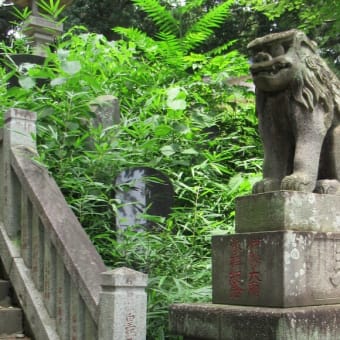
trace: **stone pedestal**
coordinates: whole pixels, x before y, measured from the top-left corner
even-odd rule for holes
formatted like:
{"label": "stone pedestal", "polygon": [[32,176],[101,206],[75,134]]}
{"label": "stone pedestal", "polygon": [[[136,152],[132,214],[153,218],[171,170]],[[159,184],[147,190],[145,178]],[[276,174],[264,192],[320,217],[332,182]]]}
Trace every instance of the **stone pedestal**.
{"label": "stone pedestal", "polygon": [[197,304],[175,305],[170,308],[170,328],[174,334],[184,335],[184,339],[198,339],[241,340],[245,339],[280,340],[320,339],[325,340],[340,339],[340,196],[324,195],[309,193],[281,191],[241,197],[237,200],[236,217],[236,234],[230,235],[214,236],[212,240],[212,304]]}
{"label": "stone pedestal", "polygon": [[287,230],[309,231],[332,232],[340,232],[340,196],[332,195],[324,195],[311,193],[288,191],[279,191],[261,194],[245,196],[237,198],[236,203],[236,214],[235,219],[236,233]]}
{"label": "stone pedestal", "polygon": [[292,307],[340,303],[340,233],[328,233],[285,231],[249,233],[213,237],[212,269],[213,303],[275,307]]}
{"label": "stone pedestal", "polygon": [[170,311],[170,328],[174,334],[179,334],[184,336],[184,340],[196,340],[200,339],[211,340],[323,340],[335,340],[340,339],[340,308],[338,305],[301,307],[280,309],[282,308],[250,307],[226,305],[208,304],[179,304],[171,306]]}

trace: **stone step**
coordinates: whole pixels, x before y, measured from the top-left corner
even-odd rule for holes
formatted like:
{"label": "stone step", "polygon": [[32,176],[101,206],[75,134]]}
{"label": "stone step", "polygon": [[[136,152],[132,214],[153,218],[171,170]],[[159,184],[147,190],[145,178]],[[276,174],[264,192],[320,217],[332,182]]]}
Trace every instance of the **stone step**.
{"label": "stone step", "polygon": [[17,334],[13,334],[9,335],[5,334],[1,335],[0,333],[0,340],[16,340],[21,339],[26,340],[30,340],[30,338],[26,337],[24,334],[20,333],[15,333]]}
{"label": "stone step", "polygon": [[22,311],[20,308],[12,307],[1,307],[0,305],[0,334],[13,334],[22,333],[23,329],[23,318]]}

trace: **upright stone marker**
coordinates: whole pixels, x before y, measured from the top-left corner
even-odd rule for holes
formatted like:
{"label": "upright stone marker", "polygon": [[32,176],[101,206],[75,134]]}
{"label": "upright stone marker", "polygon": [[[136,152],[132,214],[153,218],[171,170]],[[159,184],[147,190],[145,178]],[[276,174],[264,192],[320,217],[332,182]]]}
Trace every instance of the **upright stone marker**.
{"label": "upright stone marker", "polygon": [[247,46],[254,52],[254,61],[251,70],[256,88],[256,101],[261,135],[265,152],[263,180],[255,184],[252,195],[238,198],[236,209],[236,235],[214,236],[212,242],[212,304],[189,304],[172,306],[170,312],[170,328],[174,333],[184,335],[184,339],[255,340],[331,340],[340,339],[340,112],[340,83],[316,53],[316,46],[299,30],[272,34],[255,40]]}
{"label": "upright stone marker", "polygon": [[95,98],[90,104],[90,108],[91,112],[93,112],[95,116],[93,120],[94,125],[97,126],[101,125],[104,128],[108,128],[120,123],[120,111],[119,102],[117,98],[111,95],[103,95]]}
{"label": "upright stone marker", "polygon": [[116,180],[116,197],[120,202],[120,207],[116,219],[116,225],[117,229],[124,230],[129,227],[136,226],[136,231],[144,229],[151,229],[154,225],[153,221],[147,220],[146,215],[152,215],[156,216],[167,217],[171,211],[173,199],[173,190],[172,185],[167,176],[155,169],[147,167],[137,167],[124,170],[119,174]]}

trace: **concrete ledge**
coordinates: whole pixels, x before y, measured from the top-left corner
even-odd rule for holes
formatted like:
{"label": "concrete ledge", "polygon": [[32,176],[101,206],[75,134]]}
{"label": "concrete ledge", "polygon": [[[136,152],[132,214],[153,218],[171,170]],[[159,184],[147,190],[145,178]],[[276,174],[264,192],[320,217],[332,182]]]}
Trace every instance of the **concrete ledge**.
{"label": "concrete ledge", "polygon": [[323,340],[331,340],[340,339],[340,305],[319,306],[292,308],[284,309],[278,308],[250,307],[226,305],[202,304],[180,304],[170,306],[170,330],[172,334],[181,335],[186,339],[227,340],[242,340],[246,339],[257,340],[310,340],[314,339]]}
{"label": "concrete ledge", "polygon": [[245,196],[237,198],[236,203],[236,216],[235,220],[236,228],[236,232],[240,233],[247,232],[274,231],[281,230],[315,231],[324,232],[340,232],[340,196],[334,195],[328,195],[291,191],[278,191],[254,195]]}

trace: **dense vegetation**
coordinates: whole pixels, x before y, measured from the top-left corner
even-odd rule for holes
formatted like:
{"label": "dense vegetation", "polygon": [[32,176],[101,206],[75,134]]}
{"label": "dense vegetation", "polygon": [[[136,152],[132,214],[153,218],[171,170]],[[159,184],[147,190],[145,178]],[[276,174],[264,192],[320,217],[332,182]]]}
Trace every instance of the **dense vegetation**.
{"label": "dense vegetation", "polygon": [[[184,1],[174,0],[158,0],[162,4],[172,12],[174,17],[181,19],[182,27],[190,27],[191,23],[217,5],[226,2],[230,4],[229,11],[230,15],[199,48],[205,51],[223,44],[227,41],[236,40],[234,47],[245,53],[245,47],[248,42],[256,37],[275,31],[281,31],[293,28],[302,28],[313,39],[317,41],[322,50],[323,55],[328,57],[332,62],[336,59],[338,71],[340,67],[340,39],[338,34],[340,27],[340,3],[336,0],[293,0],[266,0],[239,0],[235,1],[217,0],[192,0],[187,2],[191,8],[188,12],[182,9]],[[91,31],[104,34],[108,39],[117,38],[117,33],[111,30],[112,26],[136,27],[152,36],[158,33],[157,27],[144,11],[131,0],[104,0],[96,2],[89,0],[75,0],[65,13],[68,17],[66,24],[71,26],[82,24],[87,26]],[[148,0],[143,3],[155,2],[153,0]]]}
{"label": "dense vegetation", "polygon": [[[5,111],[12,106],[38,112],[38,134],[39,162],[46,166],[56,179],[68,201],[108,266],[127,266],[149,273],[148,298],[148,339],[170,338],[167,332],[167,310],[169,303],[185,301],[209,301],[211,296],[210,239],[213,233],[233,233],[234,200],[236,196],[249,192],[252,183],[259,178],[261,149],[257,133],[253,91],[247,81],[248,59],[236,50],[235,40],[224,40],[223,44],[217,43],[215,30],[231,18],[236,2],[224,1],[217,7],[209,6],[210,12],[200,10],[203,1],[192,1],[171,11],[156,1],[134,0],[148,14],[149,22],[153,22],[153,34],[149,35],[136,28],[115,28],[114,34],[122,38],[112,41],[100,34],[90,33],[82,26],[73,26],[57,43],[53,52],[49,52],[43,66],[27,64],[15,69],[10,57],[12,53],[30,53],[26,39],[13,39],[11,46],[2,43],[4,67],[0,68],[1,112]],[[170,218],[152,218],[158,224],[157,231],[134,232],[133,228],[117,241],[114,225],[116,211],[121,203],[115,197],[114,179],[121,170],[135,166],[149,166],[160,170],[170,178],[175,190],[175,202]],[[120,99],[121,123],[106,128],[94,124],[91,106],[97,104],[101,95],[112,95]],[[15,73],[19,79],[19,86],[8,88],[6,83]],[[183,21],[191,13],[198,13],[196,17]],[[44,80],[44,86],[36,86],[38,78]],[[216,43],[206,43],[212,38]]]}

